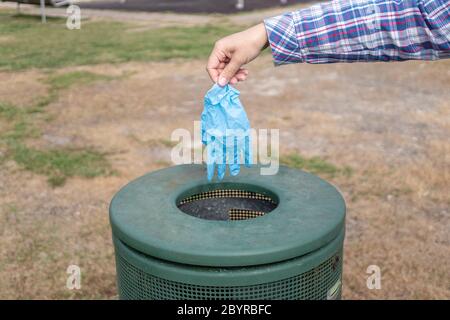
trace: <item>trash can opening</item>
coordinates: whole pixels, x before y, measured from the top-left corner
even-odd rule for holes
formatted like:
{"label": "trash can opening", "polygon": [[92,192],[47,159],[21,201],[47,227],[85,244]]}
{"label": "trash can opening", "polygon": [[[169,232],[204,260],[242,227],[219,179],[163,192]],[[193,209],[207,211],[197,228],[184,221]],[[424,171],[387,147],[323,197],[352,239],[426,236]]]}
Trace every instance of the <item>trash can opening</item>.
{"label": "trash can opening", "polygon": [[279,198],[272,192],[262,187],[245,184],[240,184],[221,183],[217,184],[213,184],[198,186],[187,191],[182,194],[177,198],[176,203],[177,207],[184,213],[200,218],[210,220],[245,220],[260,217],[272,211],[278,206]]}

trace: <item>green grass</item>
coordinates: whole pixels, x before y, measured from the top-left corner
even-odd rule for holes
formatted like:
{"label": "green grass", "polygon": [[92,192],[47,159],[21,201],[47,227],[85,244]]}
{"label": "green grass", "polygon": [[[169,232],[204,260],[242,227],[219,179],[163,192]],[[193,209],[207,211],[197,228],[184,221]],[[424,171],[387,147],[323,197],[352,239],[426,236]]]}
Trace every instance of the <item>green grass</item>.
{"label": "green grass", "polygon": [[69,72],[62,74],[52,75],[47,79],[47,83],[51,86],[51,90],[59,90],[66,89],[74,85],[81,84],[87,84],[92,83],[98,81],[106,81],[114,79],[114,77],[105,75],[96,74],[91,72],[83,71],[72,71],[74,72]]}
{"label": "green grass", "polygon": [[12,120],[16,118],[21,112],[18,108],[10,104],[2,103],[0,101],[0,117],[2,117],[6,119],[7,120]]}
{"label": "green grass", "polygon": [[0,113],[0,120],[10,118],[12,114],[15,114],[15,119],[10,129],[0,133],[0,143],[6,144],[7,150],[6,155],[2,155],[2,162],[7,159],[12,159],[23,168],[38,174],[47,175],[49,184],[56,187],[64,184],[68,178],[75,176],[90,178],[101,176],[109,175],[114,173],[109,162],[104,154],[94,150],[86,149],[77,150],[68,148],[41,150],[29,147],[24,143],[27,139],[40,137],[40,133],[35,126],[30,125],[32,114],[12,111],[13,107],[9,105],[8,109],[4,108],[0,110],[8,110]]}
{"label": "green grass", "polygon": [[59,91],[70,88],[71,86],[83,84],[84,85],[98,81],[107,81],[119,78],[126,76],[126,74],[119,76],[110,76],[98,74],[86,71],[74,71],[61,74],[52,74],[44,81],[50,86],[48,94],[38,99],[37,100],[32,108],[29,108],[30,112],[41,112],[44,107],[57,100],[59,96]]}
{"label": "green grass", "polygon": [[15,146],[13,158],[16,162],[24,168],[38,174],[42,174],[48,176],[48,182],[53,186],[59,186],[65,183],[66,179],[70,177],[77,176],[89,178],[100,176],[108,175],[113,172],[109,163],[106,159],[104,154],[91,150],[74,150],[66,149],[44,150],[36,150],[20,144]]}
{"label": "green grass", "polygon": [[281,158],[280,163],[290,167],[299,169],[303,169],[312,173],[321,175],[325,175],[333,177],[338,174],[351,175],[353,171],[348,167],[340,168],[329,162],[319,157],[315,157],[307,158],[295,153],[293,153],[288,155]]}
{"label": "green grass", "polygon": [[49,184],[55,187],[63,185],[68,178],[75,176],[90,178],[109,175],[114,173],[104,153],[89,149],[79,149],[79,150],[67,148],[44,150],[28,147],[25,142],[30,138],[39,138],[41,134],[37,128],[29,123],[35,123],[32,118],[33,114],[15,110],[21,110],[12,106],[4,107],[4,104],[0,104],[0,120],[5,119],[14,119],[11,128],[0,132],[0,144],[6,145],[7,151],[0,159],[2,163],[7,159],[12,159],[23,168],[38,174],[47,175]]}
{"label": "green grass", "polygon": [[149,142],[152,143],[157,143],[161,144],[166,147],[168,148],[172,148],[177,145],[177,143],[176,141],[172,141],[167,139],[156,139],[158,140],[153,140]]}
{"label": "green grass", "polygon": [[52,19],[46,24],[41,24],[38,17],[33,17],[0,12],[0,38],[4,38],[0,46],[0,69],[9,70],[17,70],[31,68],[57,68],[65,66],[85,65],[103,63],[114,63],[132,61],[158,61],[177,58],[202,58],[208,55],[214,42],[219,38],[227,34],[238,31],[238,28],[224,25],[211,25],[188,27],[169,27],[145,30],[133,30],[134,25],[111,21],[84,21],[80,30],[67,30],[64,19]]}
{"label": "green grass", "polygon": [[118,77],[103,75],[98,74],[86,71],[74,71],[61,74],[51,74],[45,81],[49,86],[48,94],[37,99],[32,106],[25,109],[21,109],[12,105],[0,102],[0,117],[4,118],[7,120],[13,120],[27,113],[35,113],[42,112],[44,107],[58,99],[60,89],[61,90],[67,89],[74,85],[84,84],[84,85],[98,81],[109,81],[127,75],[122,75]]}
{"label": "green grass", "polygon": [[[46,106],[57,99],[61,90],[65,90],[74,85],[87,84],[97,81],[107,81],[114,78],[83,71],[76,71],[57,75],[53,70],[61,67],[105,63],[118,63],[130,61],[160,61],[170,59],[204,58],[208,55],[214,42],[219,38],[239,29],[224,25],[210,25],[191,27],[170,27],[140,31],[134,29],[136,25],[110,21],[83,22],[81,30],[68,30],[65,26],[65,19],[53,18],[49,19],[47,24],[41,24],[38,16],[15,15],[10,12],[0,11],[0,70],[22,70],[32,68],[50,69],[50,75],[44,80],[49,86],[48,94],[36,100],[31,107],[21,108],[0,102],[0,121],[7,123],[6,129],[0,130],[0,143],[7,146],[6,156],[2,154],[2,159],[6,158],[14,160],[25,169],[40,174],[46,175],[50,184],[54,186],[62,185],[68,178],[73,176],[92,177],[111,174],[113,172],[105,155],[94,150],[79,150],[67,149],[39,150],[26,145],[27,138],[40,138],[39,123],[46,119],[35,115],[43,112]],[[170,141],[160,141],[164,145],[171,145]]]}
{"label": "green grass", "polygon": [[0,144],[6,145],[7,153],[0,156],[0,165],[7,159],[11,159],[25,169],[48,177],[49,184],[55,187],[63,185],[68,178],[75,176],[90,178],[108,175],[114,173],[107,159],[105,154],[89,149],[76,150],[68,148],[45,150],[40,150],[26,146],[25,141],[30,138],[39,138],[41,134],[37,125],[42,119],[36,118],[35,113],[43,111],[45,106],[56,99],[60,90],[66,89],[75,84],[85,84],[100,80],[108,80],[112,78],[87,72],[78,71],[63,74],[50,76],[46,81],[50,86],[49,94],[38,100],[32,107],[22,108],[13,105],[0,102],[0,122],[7,124],[0,132]]}

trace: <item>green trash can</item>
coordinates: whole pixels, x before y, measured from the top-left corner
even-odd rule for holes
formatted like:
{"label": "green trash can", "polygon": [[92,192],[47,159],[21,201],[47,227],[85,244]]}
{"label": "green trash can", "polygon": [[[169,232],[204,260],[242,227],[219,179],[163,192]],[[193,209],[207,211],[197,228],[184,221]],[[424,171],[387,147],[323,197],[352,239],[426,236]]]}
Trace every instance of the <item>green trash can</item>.
{"label": "green trash can", "polygon": [[202,299],[339,299],[341,295],[343,250],[345,223],[345,203],[339,192],[329,183],[311,174],[282,166],[276,175],[269,176],[261,175],[258,167],[243,169],[237,177],[226,177],[223,181],[208,183],[203,165],[181,165],[150,173],[133,181],[120,190],[113,199],[110,206],[110,216],[116,260],[118,292],[121,299]]}

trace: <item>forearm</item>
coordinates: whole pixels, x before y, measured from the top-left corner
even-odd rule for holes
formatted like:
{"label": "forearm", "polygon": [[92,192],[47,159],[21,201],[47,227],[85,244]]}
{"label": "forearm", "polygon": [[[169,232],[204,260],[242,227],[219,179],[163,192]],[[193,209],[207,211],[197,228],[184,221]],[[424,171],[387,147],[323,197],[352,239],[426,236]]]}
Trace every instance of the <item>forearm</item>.
{"label": "forearm", "polygon": [[305,62],[310,63],[351,62],[360,61],[396,61],[413,59],[432,60],[450,57],[450,6],[448,0],[337,0],[332,2],[324,3],[276,17],[265,20],[266,29],[275,64],[281,64]]}

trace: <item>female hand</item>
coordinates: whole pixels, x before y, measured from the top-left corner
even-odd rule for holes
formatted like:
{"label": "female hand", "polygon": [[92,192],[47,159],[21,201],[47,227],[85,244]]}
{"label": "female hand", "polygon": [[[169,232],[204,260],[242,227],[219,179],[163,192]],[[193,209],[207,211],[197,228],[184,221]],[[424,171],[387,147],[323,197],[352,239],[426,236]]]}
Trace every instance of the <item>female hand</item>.
{"label": "female hand", "polygon": [[264,24],[261,23],[244,31],[230,35],[217,41],[208,60],[207,71],[213,82],[217,82],[220,86],[224,86],[228,83],[235,84],[240,81],[244,81],[248,75],[248,70],[241,67],[255,59],[259,54],[268,44],[267,36]]}

